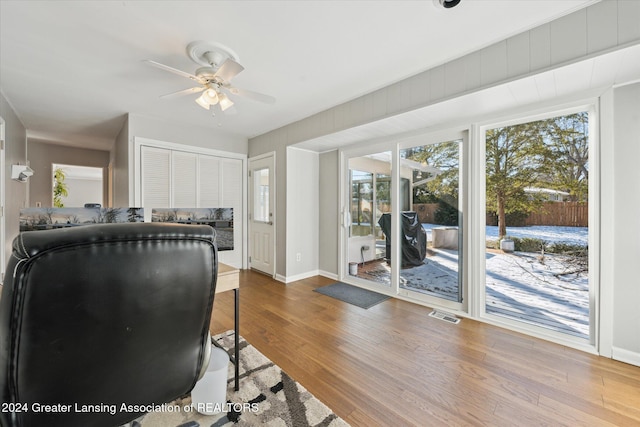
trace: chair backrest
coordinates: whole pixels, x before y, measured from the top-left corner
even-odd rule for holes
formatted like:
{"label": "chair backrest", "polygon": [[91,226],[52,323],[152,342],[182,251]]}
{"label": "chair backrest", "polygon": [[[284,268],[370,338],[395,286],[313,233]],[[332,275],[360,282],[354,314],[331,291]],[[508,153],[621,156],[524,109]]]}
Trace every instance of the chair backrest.
{"label": "chair backrest", "polygon": [[208,226],[146,223],[90,225],[56,230],[23,232],[14,240],[12,258],[8,264],[0,304],[0,398],[11,411],[0,411],[0,426],[114,426],[126,423],[152,408],[188,394],[198,379],[209,345],[208,336],[217,276],[217,253],[214,230]]}

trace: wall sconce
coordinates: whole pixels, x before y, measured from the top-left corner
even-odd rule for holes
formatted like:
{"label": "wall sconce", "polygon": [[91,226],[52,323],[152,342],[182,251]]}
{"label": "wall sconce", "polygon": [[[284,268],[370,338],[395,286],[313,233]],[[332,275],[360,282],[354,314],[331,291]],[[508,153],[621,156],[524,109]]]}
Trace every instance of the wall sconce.
{"label": "wall sconce", "polygon": [[24,165],[12,165],[11,174],[11,179],[20,182],[26,182],[30,176],[34,175],[34,171],[28,166]]}

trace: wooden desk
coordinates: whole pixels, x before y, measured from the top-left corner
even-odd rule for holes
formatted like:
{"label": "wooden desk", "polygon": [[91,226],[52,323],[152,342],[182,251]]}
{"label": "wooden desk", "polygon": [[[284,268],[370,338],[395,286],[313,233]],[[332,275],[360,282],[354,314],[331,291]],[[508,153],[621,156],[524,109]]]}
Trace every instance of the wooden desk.
{"label": "wooden desk", "polygon": [[216,293],[237,289],[239,288],[239,270],[231,266],[222,263],[218,263],[218,275],[216,287]]}
{"label": "wooden desk", "polygon": [[239,391],[239,270],[231,266],[222,263],[218,263],[218,273],[216,285],[216,293],[226,292],[227,291],[234,290],[234,302],[235,306],[234,325],[234,359],[231,361],[234,363],[235,371],[235,390]]}

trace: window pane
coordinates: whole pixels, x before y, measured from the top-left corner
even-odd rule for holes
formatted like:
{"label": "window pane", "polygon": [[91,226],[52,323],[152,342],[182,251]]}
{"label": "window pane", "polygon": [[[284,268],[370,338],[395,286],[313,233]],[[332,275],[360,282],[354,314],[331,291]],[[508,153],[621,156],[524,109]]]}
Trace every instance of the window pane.
{"label": "window pane", "polygon": [[461,212],[459,206],[460,140],[407,148],[400,151],[401,179],[410,191],[401,191],[401,201],[406,210],[402,225],[405,236],[402,243],[403,262],[400,274],[400,287],[407,290],[460,302],[462,298],[460,273],[462,264],[461,255]]}
{"label": "window pane", "polygon": [[269,168],[254,170],[253,174],[254,214],[254,221],[270,222],[269,215]]}
{"label": "window pane", "polygon": [[[347,266],[349,274],[387,287],[391,285],[390,265],[388,257],[390,253],[390,241],[391,230],[389,220],[392,200],[391,189],[391,168],[392,152],[386,152],[374,153],[349,159],[351,225],[348,240],[348,253]],[[383,230],[383,226],[390,226]]]}
{"label": "window pane", "polygon": [[587,111],[574,114],[486,130],[486,312],[583,338],[589,338],[588,219],[589,140]]}
{"label": "window pane", "polygon": [[373,174],[369,172],[365,172],[356,170],[351,170],[351,216],[352,220],[351,231],[351,236],[367,236],[373,234],[373,224],[372,220],[373,204]]}

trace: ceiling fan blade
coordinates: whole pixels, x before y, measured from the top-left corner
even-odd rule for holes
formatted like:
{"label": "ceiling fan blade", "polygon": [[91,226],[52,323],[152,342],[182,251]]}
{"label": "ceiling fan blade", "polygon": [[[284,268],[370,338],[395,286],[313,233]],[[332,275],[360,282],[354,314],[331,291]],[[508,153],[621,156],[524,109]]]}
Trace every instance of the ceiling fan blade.
{"label": "ceiling fan blade", "polygon": [[194,87],[163,95],[160,96],[160,98],[169,99],[179,97],[184,95],[193,94],[201,92],[205,89],[204,85],[203,87]]}
{"label": "ceiling fan blade", "polygon": [[239,73],[244,70],[244,67],[228,57],[215,74],[216,77],[224,82],[228,82]]}
{"label": "ceiling fan blade", "polygon": [[155,67],[181,76],[186,77],[198,83],[202,84],[206,83],[201,78],[191,74],[157,62],[150,60],[142,60],[145,62]]}
{"label": "ceiling fan blade", "polygon": [[234,87],[225,87],[231,94],[241,96],[252,100],[269,104],[275,104],[276,100],[274,97],[256,92],[248,90],[238,88]]}

